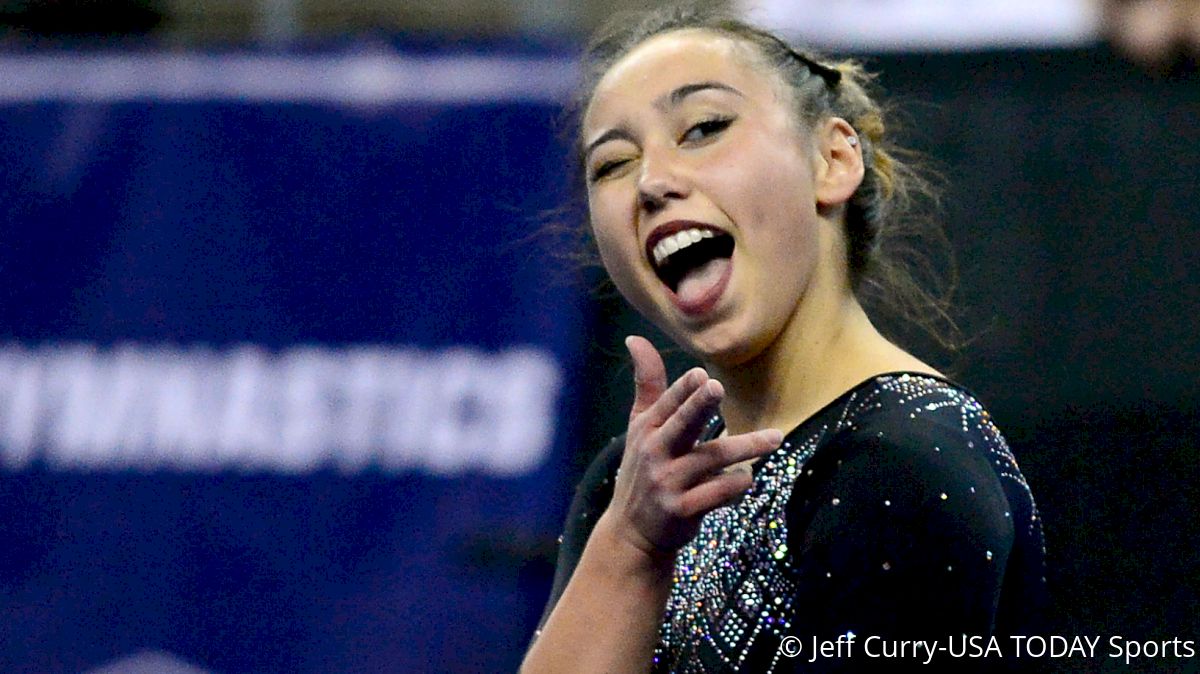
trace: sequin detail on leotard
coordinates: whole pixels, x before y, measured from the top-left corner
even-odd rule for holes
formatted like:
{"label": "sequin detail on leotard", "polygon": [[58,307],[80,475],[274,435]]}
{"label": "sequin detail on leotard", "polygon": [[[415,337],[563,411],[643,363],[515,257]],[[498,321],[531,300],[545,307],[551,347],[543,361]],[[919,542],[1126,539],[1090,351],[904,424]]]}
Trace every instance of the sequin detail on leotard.
{"label": "sequin detail on leotard", "polygon": [[[896,404],[912,419],[949,408],[957,410],[969,451],[983,451],[999,479],[1015,481],[1030,499],[1029,490],[1006,443],[980,404],[969,394],[938,379],[906,374],[877,377],[871,386],[858,387],[837,403],[837,409],[827,409],[813,418],[821,425],[803,425],[756,466],[753,486],[738,503],[710,512],[703,520],[698,534],[676,558],[674,580],[654,658],[654,671],[681,674],[708,674],[715,666],[727,671],[739,671],[744,662],[769,663],[768,673],[779,670],[783,658],[779,648],[799,611],[805,607],[795,606],[797,576],[788,547],[786,509],[797,478],[805,471],[806,462],[832,437],[843,430],[859,430],[858,423],[868,412]],[[1030,520],[1025,524],[1038,541],[1042,541],[1041,524],[1034,506]],[[890,560],[877,560],[884,571],[890,570]],[[886,508],[892,506],[886,495],[879,495]],[[714,431],[721,423],[716,417],[709,424]],[[992,551],[980,551],[990,562]],[[840,506],[836,496],[829,505]],[[975,439],[985,446],[975,449]],[[929,451],[944,451],[939,445]]]}

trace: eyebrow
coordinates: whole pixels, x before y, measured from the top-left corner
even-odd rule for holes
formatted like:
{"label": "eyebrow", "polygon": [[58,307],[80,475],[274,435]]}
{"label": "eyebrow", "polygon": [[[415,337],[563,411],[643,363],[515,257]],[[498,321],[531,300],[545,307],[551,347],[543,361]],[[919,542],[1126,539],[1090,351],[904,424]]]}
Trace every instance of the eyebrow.
{"label": "eyebrow", "polygon": [[590,156],[596,148],[610,141],[617,140],[626,140],[634,143],[633,135],[622,127],[612,128],[606,131],[588,145],[584,153],[585,159]]}
{"label": "eyebrow", "polygon": [[[706,81],[694,83],[684,84],[654,102],[655,107],[664,110],[677,106],[689,96],[702,91],[711,90],[725,91],[744,98],[744,94],[733,87],[716,81]],[[614,140],[627,140],[633,142],[634,138],[630,132],[622,127],[615,127],[606,131],[593,141],[585,148],[584,157],[588,157],[599,146]]]}
{"label": "eyebrow", "polygon": [[712,81],[705,81],[703,82],[693,83],[680,86],[658,101],[656,102],[656,106],[662,108],[674,107],[680,104],[684,99],[693,94],[707,90],[717,90],[732,93],[740,97],[745,97],[742,93],[736,89],[720,82]]}

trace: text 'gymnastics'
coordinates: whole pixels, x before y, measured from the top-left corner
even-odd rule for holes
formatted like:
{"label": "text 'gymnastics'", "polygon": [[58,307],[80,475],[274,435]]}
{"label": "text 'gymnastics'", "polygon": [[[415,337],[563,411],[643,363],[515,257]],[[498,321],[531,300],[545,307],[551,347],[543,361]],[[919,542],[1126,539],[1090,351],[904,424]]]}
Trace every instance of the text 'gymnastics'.
{"label": "text 'gymnastics'", "polygon": [[372,468],[388,473],[418,471],[445,477],[475,471],[506,478],[527,474],[543,463],[553,441],[561,372],[551,353],[530,347],[487,352],[469,348],[430,350],[402,347],[293,348],[274,353],[250,344],[224,349],[164,347],[132,344],[103,349],[87,344],[28,346],[0,344],[0,467],[19,470],[36,461],[56,470],[166,469],[184,471],[247,470],[297,475],[326,467],[351,474]]}

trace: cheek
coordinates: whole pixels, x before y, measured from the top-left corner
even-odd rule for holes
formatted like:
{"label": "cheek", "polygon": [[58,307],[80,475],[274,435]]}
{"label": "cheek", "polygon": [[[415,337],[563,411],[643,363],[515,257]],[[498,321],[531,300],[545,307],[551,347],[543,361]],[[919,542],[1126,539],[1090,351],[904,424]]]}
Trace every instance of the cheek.
{"label": "cheek", "polygon": [[764,170],[758,174],[758,179],[746,185],[755,208],[759,210],[762,221],[772,223],[774,235],[787,239],[797,239],[810,243],[814,237],[813,224],[817,216],[815,200],[811,196],[811,176],[799,159],[790,153],[777,152],[764,155]]}
{"label": "cheek", "polygon": [[620,284],[622,278],[629,275],[629,262],[620,242],[615,240],[608,231],[593,227],[593,233],[603,266],[611,277]]}
{"label": "cheek", "polygon": [[603,200],[589,199],[589,213],[592,235],[595,240],[604,267],[622,292],[628,296],[628,292],[634,272],[634,268],[638,263],[637,240],[625,218],[621,217],[618,209],[612,203],[606,204]]}
{"label": "cheek", "polygon": [[713,156],[703,172],[710,178],[709,187],[723,196],[722,200],[732,208],[742,210],[741,216],[751,222],[777,222],[782,214],[788,218],[798,217],[803,212],[804,202],[802,194],[811,178],[793,149],[773,142],[764,132],[746,135],[744,141],[725,146],[719,155]]}
{"label": "cheek", "polygon": [[589,195],[588,210],[591,231],[599,249],[606,267],[611,269],[610,264],[618,262],[623,246],[627,246],[625,239],[629,238],[626,232],[627,227],[623,222],[611,201],[591,195]]}
{"label": "cheek", "polygon": [[647,276],[637,238],[633,234],[627,220],[621,219],[605,220],[603,214],[593,210],[591,215],[593,219],[592,230],[603,266],[618,292],[641,314],[653,322],[657,313],[649,288],[652,276]]}

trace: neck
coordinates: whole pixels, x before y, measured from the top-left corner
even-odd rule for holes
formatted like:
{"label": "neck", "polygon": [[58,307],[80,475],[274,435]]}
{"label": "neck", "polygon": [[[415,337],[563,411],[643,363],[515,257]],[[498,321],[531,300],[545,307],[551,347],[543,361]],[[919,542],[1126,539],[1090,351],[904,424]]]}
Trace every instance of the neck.
{"label": "neck", "polygon": [[710,371],[723,383],[727,393],[720,408],[729,433],[734,434],[767,428],[777,428],[787,433],[854,386],[875,375],[897,370],[936,371],[892,344],[878,332],[852,294],[846,292],[819,306],[809,303],[788,323],[779,337],[765,350],[750,360],[731,367],[709,366]]}

